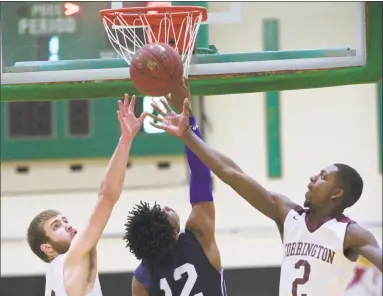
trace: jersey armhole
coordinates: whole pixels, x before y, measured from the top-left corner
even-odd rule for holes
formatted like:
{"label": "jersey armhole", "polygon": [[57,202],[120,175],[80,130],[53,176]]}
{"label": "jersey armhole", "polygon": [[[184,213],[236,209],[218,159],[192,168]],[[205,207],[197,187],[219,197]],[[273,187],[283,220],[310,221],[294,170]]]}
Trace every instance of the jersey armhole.
{"label": "jersey armhole", "polygon": [[285,227],[286,224],[288,223],[290,216],[294,216],[298,214],[300,217],[304,212],[305,214],[305,209],[302,207],[298,205],[291,209],[290,209],[285,218],[283,225]]}
{"label": "jersey armhole", "polygon": [[216,269],[210,261],[202,246],[200,242],[197,238],[195,234],[191,231],[187,229],[186,228],[184,234],[187,241],[192,241],[192,242],[194,246],[195,247],[199,249],[204,259],[207,260],[208,263],[211,268],[217,272],[220,273],[223,271],[223,267],[221,265],[221,270],[219,271]]}
{"label": "jersey armhole", "polygon": [[293,210],[299,214],[300,215],[302,215],[305,211],[305,209],[299,205],[297,205],[291,210]]}
{"label": "jersey armhole", "polygon": [[291,220],[292,220],[294,216],[298,215],[301,216],[304,212],[305,214],[305,209],[302,207],[298,205],[297,204],[294,208],[290,209],[285,218],[283,225],[283,231],[281,234],[282,242],[284,242],[285,232],[286,234],[286,229],[289,229],[290,224],[292,223]]}
{"label": "jersey armhole", "polygon": [[347,231],[349,226],[353,224],[357,224],[356,222],[343,214],[339,215],[341,216],[336,217],[336,221],[345,224],[345,229],[343,239],[343,250],[342,255],[343,253],[344,258],[351,262],[356,263],[359,256],[355,256],[355,260],[349,258],[346,253],[347,253],[347,251],[344,247],[344,243],[346,239]]}
{"label": "jersey armhole", "polygon": [[140,264],[133,273],[134,278],[143,285],[145,286],[148,291],[150,291],[150,287],[151,277],[149,271],[146,266],[144,266],[142,262]]}

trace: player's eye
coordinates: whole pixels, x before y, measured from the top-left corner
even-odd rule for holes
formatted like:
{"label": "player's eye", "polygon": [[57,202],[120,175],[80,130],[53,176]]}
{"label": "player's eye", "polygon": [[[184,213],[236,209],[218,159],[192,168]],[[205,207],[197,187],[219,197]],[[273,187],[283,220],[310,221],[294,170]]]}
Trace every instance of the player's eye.
{"label": "player's eye", "polygon": [[58,224],[54,224],[53,229],[54,231],[58,229],[59,227],[59,225]]}

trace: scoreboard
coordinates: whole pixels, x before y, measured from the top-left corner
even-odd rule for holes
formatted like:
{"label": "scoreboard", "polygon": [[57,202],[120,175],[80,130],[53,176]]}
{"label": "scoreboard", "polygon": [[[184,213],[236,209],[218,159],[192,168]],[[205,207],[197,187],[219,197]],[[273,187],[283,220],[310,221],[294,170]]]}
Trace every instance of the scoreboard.
{"label": "scoreboard", "polygon": [[[2,161],[54,159],[81,158],[97,158],[110,157],[118,140],[120,129],[116,115],[118,98],[91,100],[81,100],[1,103],[1,157]],[[111,2],[1,2],[2,36],[2,63],[3,71],[17,62],[28,61],[45,61],[85,59],[98,59],[114,51],[108,40],[97,11],[110,7]],[[149,125],[152,119],[148,117],[133,143],[131,154],[137,156],[177,155],[184,154],[183,145],[179,140]],[[153,112],[150,97],[137,97],[135,112],[138,116],[144,111]],[[145,6],[146,2],[125,1],[123,6]]]}

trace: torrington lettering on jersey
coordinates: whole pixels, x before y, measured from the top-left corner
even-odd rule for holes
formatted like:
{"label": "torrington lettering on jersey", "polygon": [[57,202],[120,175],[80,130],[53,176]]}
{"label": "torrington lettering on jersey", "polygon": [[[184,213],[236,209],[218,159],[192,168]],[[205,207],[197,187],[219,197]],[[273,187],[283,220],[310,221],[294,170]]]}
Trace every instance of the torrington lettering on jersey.
{"label": "torrington lettering on jersey", "polygon": [[305,256],[314,257],[325,262],[332,264],[335,256],[335,251],[332,250],[323,246],[317,244],[302,242],[293,242],[291,243],[287,243],[285,246],[285,257],[294,256]]}

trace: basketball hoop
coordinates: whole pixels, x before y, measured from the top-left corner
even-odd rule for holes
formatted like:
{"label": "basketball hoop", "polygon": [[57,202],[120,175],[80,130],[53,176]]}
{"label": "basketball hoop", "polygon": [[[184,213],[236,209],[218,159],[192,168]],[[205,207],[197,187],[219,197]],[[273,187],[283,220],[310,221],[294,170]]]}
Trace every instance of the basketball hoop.
{"label": "basketball hoop", "polygon": [[108,36],[110,42],[116,51],[129,65],[132,58],[137,51],[144,45],[155,42],[168,44],[174,48],[181,56],[184,67],[184,76],[187,77],[192,55],[195,50],[196,37],[201,23],[207,20],[207,9],[203,7],[193,6],[162,6],[158,7],[144,7],[112,9],[107,9],[99,11],[100,16]]}

